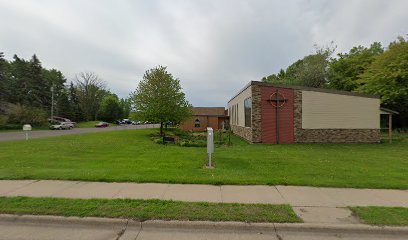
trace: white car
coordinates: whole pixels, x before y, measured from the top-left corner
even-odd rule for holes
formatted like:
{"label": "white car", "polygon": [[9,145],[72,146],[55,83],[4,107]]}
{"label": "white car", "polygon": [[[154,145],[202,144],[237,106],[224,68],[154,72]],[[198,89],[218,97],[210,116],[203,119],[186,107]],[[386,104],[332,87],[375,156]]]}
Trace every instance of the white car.
{"label": "white car", "polygon": [[54,130],[59,129],[57,130],[69,129],[69,130],[74,128],[74,124],[71,122],[60,122],[62,123],[52,125],[51,124],[50,129]]}

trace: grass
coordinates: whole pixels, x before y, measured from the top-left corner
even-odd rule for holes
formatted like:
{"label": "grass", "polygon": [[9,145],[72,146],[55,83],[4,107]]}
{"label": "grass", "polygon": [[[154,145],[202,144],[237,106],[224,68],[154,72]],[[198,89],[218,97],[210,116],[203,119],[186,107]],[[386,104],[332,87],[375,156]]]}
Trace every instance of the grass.
{"label": "grass", "polygon": [[351,209],[364,223],[374,225],[380,225],[401,226],[408,226],[408,208],[398,207],[352,207]]}
{"label": "grass", "polygon": [[379,188],[408,189],[407,173],[408,169],[408,142],[407,135],[402,135],[391,144],[306,144],[276,145],[248,144],[235,136],[231,138],[233,146],[216,148],[214,156],[216,169],[206,169],[206,148],[189,147],[189,148],[172,145],[165,146],[152,142],[149,136],[156,130],[144,129],[106,132],[33,139],[29,141],[0,142],[0,179],[50,179],[96,181],[186,183],[209,184],[237,184],[300,185],[334,187]]}
{"label": "grass", "polygon": [[253,222],[301,222],[289,205],[253,204],[207,203],[193,202],[163,201],[165,200],[140,200],[118,199],[113,200],[95,199],[84,200],[80,199],[44,198],[14,197],[10,198],[0,197],[0,213],[15,214],[49,215],[66,216],[93,217],[126,218],[130,218],[141,221],[148,220],[170,220],[211,221],[230,221]]}

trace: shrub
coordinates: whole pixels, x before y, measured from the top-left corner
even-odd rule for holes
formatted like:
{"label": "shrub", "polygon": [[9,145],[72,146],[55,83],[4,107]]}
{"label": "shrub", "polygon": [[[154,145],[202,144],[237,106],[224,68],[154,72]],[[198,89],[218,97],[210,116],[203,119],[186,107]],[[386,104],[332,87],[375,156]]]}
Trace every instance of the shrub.
{"label": "shrub", "polygon": [[17,124],[30,124],[34,126],[41,126],[46,124],[47,122],[47,115],[46,111],[40,108],[28,107],[21,105],[15,105],[10,111],[9,120],[8,118],[8,123]]}

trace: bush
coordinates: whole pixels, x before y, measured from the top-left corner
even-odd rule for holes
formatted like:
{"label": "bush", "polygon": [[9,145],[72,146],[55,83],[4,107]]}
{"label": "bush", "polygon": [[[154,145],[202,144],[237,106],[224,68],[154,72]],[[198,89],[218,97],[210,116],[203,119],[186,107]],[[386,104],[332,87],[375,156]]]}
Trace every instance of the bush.
{"label": "bush", "polygon": [[4,115],[0,115],[0,126],[2,126],[6,125],[8,121],[8,117]]}
{"label": "bush", "polygon": [[22,129],[22,125],[20,124],[3,124],[1,125],[0,126],[0,130],[20,130]]}
{"label": "bush", "polygon": [[27,107],[22,105],[16,105],[11,109],[10,114],[8,119],[8,123],[17,124],[30,124],[34,126],[42,126],[47,124],[47,115],[46,111],[40,108]]}

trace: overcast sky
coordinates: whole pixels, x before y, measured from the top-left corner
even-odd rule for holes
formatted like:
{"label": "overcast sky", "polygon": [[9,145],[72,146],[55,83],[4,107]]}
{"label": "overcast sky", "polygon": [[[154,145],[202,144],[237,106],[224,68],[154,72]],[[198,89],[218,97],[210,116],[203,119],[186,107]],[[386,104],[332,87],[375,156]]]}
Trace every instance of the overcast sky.
{"label": "overcast sky", "polygon": [[326,45],[334,40],[338,51],[346,51],[357,45],[368,45],[376,40],[387,44],[399,35],[406,35],[408,31],[408,1],[404,0],[340,0],[336,1],[304,0],[279,1],[265,0],[194,0],[186,1],[168,0],[164,1],[154,0],[136,1],[116,0],[74,0],[60,1],[56,0],[42,1],[0,0],[0,52],[4,52],[8,60],[15,54],[28,60],[35,52],[40,59],[44,67],[60,69],[70,82],[76,73],[86,71],[93,71],[106,81],[109,89],[121,97],[125,97],[136,88],[145,71],[158,65],[165,65],[175,77],[179,78],[188,100],[195,106],[225,106],[228,100],[247,83],[252,80],[259,80],[263,77],[286,67],[296,60],[314,51],[313,44]]}

